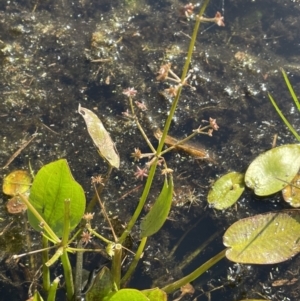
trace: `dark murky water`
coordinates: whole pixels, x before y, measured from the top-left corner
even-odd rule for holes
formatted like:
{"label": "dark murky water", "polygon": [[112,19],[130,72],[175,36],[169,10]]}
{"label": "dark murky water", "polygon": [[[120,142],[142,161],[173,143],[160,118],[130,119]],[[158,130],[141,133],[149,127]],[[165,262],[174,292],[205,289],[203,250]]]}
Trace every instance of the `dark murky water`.
{"label": "dark murky water", "polygon": [[[149,110],[139,113],[139,119],[155,145],[152,127],[163,127],[171,102],[159,93],[169,86],[154,80],[160,65],[169,61],[180,76],[194,22],[180,16],[180,7],[186,3],[179,1],[106,1],[64,0],[42,1],[1,1],[0,5],[0,88],[1,98],[0,109],[1,138],[0,161],[3,166],[24,140],[28,139],[37,129],[38,137],[1,173],[2,177],[10,171],[19,168],[27,169],[29,160],[35,172],[44,164],[62,157],[67,158],[76,180],[83,185],[89,199],[93,194],[90,182],[91,175],[106,173],[107,166],[99,157],[87,133],[84,122],[77,112],[78,104],[93,110],[98,114],[116,142],[121,158],[121,169],[115,172],[103,196],[110,210],[125,223],[136,206],[141,189],[120,200],[121,196],[141,184],[134,177],[135,166],[130,155],[137,146],[144,152],[149,151],[134,123],[121,115],[129,106],[122,90],[131,86],[138,90],[137,100],[145,103]],[[211,181],[230,170],[243,171],[258,154],[270,148],[274,134],[278,133],[278,144],[296,142],[276,114],[267,97],[267,91],[271,92],[293,125],[298,129],[299,119],[278,68],[284,67],[296,91],[300,91],[300,34],[300,1],[218,1],[212,0],[206,13],[210,18],[223,9],[226,27],[203,25],[200,30],[191,66],[192,72],[190,83],[195,89],[184,87],[180,104],[169,134],[179,138],[188,134],[210,117],[216,118],[221,129],[211,137],[196,136],[193,142],[204,147],[213,154],[218,164],[210,164],[195,159],[184,153],[171,153],[166,156],[169,165],[174,171],[176,201],[169,220],[161,232],[150,240],[138,274],[131,283],[141,288],[147,287],[158,275],[169,273],[161,282],[186,274],[222,249],[222,232],[233,222],[243,217],[266,211],[288,207],[279,196],[266,199],[257,199],[250,192],[246,192],[237,207],[220,213],[206,207],[206,195]],[[278,266],[238,267],[224,260],[203,277],[193,282],[199,300],[236,300],[261,296],[274,300],[299,300],[299,280],[290,286],[271,287],[273,280],[297,277],[297,257],[289,262]],[[1,237],[0,292],[14,300],[25,299],[23,287],[27,280],[19,265],[8,263],[7,258],[12,254],[23,252],[22,244],[7,243],[25,236],[21,230],[25,221],[22,216],[16,218],[8,215],[5,210],[6,197],[2,196],[1,229],[11,222],[10,228]],[[180,261],[215,233],[219,233],[213,244],[209,245],[201,257],[181,271],[174,269],[174,261]],[[168,253],[181,235],[200,219],[199,224],[192,230],[172,258],[168,258]],[[154,200],[163,178],[158,176],[150,202]],[[31,250],[38,247],[39,238],[35,237]],[[198,201],[189,206],[194,195]],[[235,281],[228,281],[231,276]]]}

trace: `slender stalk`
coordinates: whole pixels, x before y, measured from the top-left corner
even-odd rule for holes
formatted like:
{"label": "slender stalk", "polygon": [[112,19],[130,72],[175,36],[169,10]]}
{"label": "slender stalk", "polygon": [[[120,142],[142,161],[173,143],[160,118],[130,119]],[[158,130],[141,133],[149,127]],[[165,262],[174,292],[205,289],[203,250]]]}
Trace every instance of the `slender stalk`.
{"label": "slender stalk", "polygon": [[70,199],[66,199],[65,201],[64,199],[64,218],[63,233],[61,246],[66,247],[68,244],[69,237],[70,231]]}
{"label": "slender stalk", "polygon": [[[187,56],[183,70],[181,78],[181,82],[184,83],[188,72],[193,52],[201,20],[201,16],[202,16],[210,0],[204,0],[204,2],[202,6],[201,7],[199,14],[197,15],[195,24],[189,47]],[[160,155],[162,149],[164,144],[165,139],[167,135],[176,109],[179,101],[182,89],[182,85],[180,85],[178,89],[177,93],[171,107],[169,115],[167,119],[159,145],[157,149],[157,155]]]}
{"label": "slender stalk", "polygon": [[29,210],[30,210],[43,226],[43,228],[48,234],[52,240],[56,243],[60,243],[60,239],[59,239],[51,228],[39,213],[33,206],[25,196],[21,194],[18,195],[27,206]]}
{"label": "slender stalk", "polygon": [[44,263],[48,262],[49,258],[48,245],[48,239],[43,236],[42,241],[42,247],[46,250],[42,251],[42,260],[43,264],[42,268],[43,282],[43,287],[45,291],[48,291],[50,288],[50,274],[49,267]]}
{"label": "slender stalk", "polygon": [[143,209],[145,203],[149,192],[152,185],[152,181],[153,181],[156,168],[157,164],[157,158],[156,158],[150,168],[149,173],[144,190],[140,199],[138,205],[127,226],[120,238],[118,242],[122,244],[131,230]]}
{"label": "slender stalk", "polygon": [[[152,164],[150,168],[149,174],[147,179],[146,184],[138,205],[133,215],[121,237],[119,240],[120,244],[124,241],[134,225],[140,214],[146,201],[148,194],[150,190],[155,173],[157,165],[157,158],[156,158]],[[204,12],[210,0],[204,0],[204,2],[197,17],[192,37],[190,43],[187,58],[182,72],[181,81],[184,83],[189,67],[194,49],[194,44],[195,46],[196,39],[200,24],[200,18]],[[182,88],[182,84],[178,89],[177,95],[174,100],[168,117],[165,125],[164,130],[157,149],[156,152],[157,157],[160,155],[168,132],[179,100]]]}
{"label": "slender stalk", "polygon": [[121,286],[123,286],[128,280],[131,276],[133,272],[134,272],[139,260],[140,259],[147,241],[147,237],[144,237],[142,238],[137,251],[134,258],[129,267],[127,271],[123,277],[122,276],[121,282]]}
{"label": "slender stalk", "polygon": [[103,241],[108,244],[112,244],[113,242],[107,239],[101,235],[96,232],[96,231],[91,228],[89,224],[87,226],[87,230],[95,236],[102,240]]}
{"label": "slender stalk", "polygon": [[298,141],[300,141],[300,137],[296,131],[293,127],[288,121],[283,114],[277,105],[275,101],[271,95],[272,94],[268,93],[269,98],[278,114],[281,118],[290,131],[295,137]]}
{"label": "slender stalk", "polygon": [[[105,179],[102,186],[101,184],[100,184],[97,189],[98,195],[102,195],[101,194],[104,188],[110,177],[111,173],[113,169],[114,168],[110,165],[109,164],[109,169],[106,176],[105,175]],[[94,207],[96,204],[98,200],[97,196],[95,193],[92,199],[88,205],[85,212],[87,213],[92,212]]]}
{"label": "slender stalk", "polygon": [[166,292],[167,294],[171,293],[186,284],[191,282],[200,276],[208,270],[213,266],[219,261],[225,257],[225,254],[227,249],[225,249],[211,259],[210,259],[198,268],[188,275],[162,288],[162,290]]}
{"label": "slender stalk", "polygon": [[298,110],[300,110],[300,104],[298,99],[290,82],[285,71],[281,68],[282,73],[286,84],[293,99],[295,104],[296,105]]}
{"label": "slender stalk", "polygon": [[63,267],[64,273],[64,277],[66,286],[67,294],[67,300],[70,301],[71,301],[74,295],[74,285],[73,280],[72,269],[67,252],[68,251],[64,250],[62,256],[61,254],[61,259]]}
{"label": "slender stalk", "polygon": [[48,294],[47,301],[55,301],[56,293],[58,285],[60,280],[59,277],[56,277],[52,283],[50,287],[49,293]]}
{"label": "slender stalk", "polygon": [[117,244],[115,245],[114,254],[112,260],[112,264],[111,271],[113,278],[113,280],[119,291],[120,287],[121,274],[122,260],[122,246],[121,244]]}
{"label": "slender stalk", "polygon": [[142,127],[139,122],[137,117],[136,117],[134,108],[132,99],[133,98],[129,97],[129,100],[132,114],[134,117],[135,122],[144,139],[153,153],[156,153],[156,151],[152,144],[148,138]]}
{"label": "slender stalk", "polygon": [[[82,276],[83,258],[83,252],[77,251],[76,254],[76,259],[75,278],[75,296],[74,300],[80,300],[80,296],[82,285]],[[80,239],[77,244],[77,248],[81,249],[82,247],[82,242]]]}

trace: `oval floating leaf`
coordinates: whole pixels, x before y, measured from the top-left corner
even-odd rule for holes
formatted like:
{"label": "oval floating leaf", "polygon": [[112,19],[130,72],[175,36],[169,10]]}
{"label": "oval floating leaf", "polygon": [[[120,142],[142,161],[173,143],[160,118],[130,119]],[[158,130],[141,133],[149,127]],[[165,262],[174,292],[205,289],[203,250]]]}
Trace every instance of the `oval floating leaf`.
{"label": "oval floating leaf", "polygon": [[258,156],[250,165],[247,170],[245,177],[245,182],[247,186],[253,189],[256,195],[263,196],[269,195],[277,192],[283,189],[296,175],[300,167],[300,145],[294,144],[288,144],[290,145],[285,145],[274,148]]}
{"label": "oval floating leaf", "polygon": [[167,296],[166,292],[165,292],[158,288],[152,288],[154,289],[143,290],[142,293],[147,297],[149,301],[167,301]]}
{"label": "oval floating leaf", "polygon": [[292,207],[296,207],[294,208],[300,207],[300,175],[298,174],[297,174],[290,184],[285,187],[282,191],[283,197],[285,201],[289,203]]}
{"label": "oval floating leaf", "polygon": [[223,237],[223,244],[229,248],[226,252],[226,256],[229,260],[240,263],[251,264],[272,264],[281,262],[289,259],[300,252],[300,210],[284,210],[286,211],[262,214],[240,220],[228,228]]}
{"label": "oval floating leaf", "polygon": [[[61,237],[63,229],[64,219],[64,201],[69,198],[70,202],[70,230],[74,229],[80,221],[84,213],[86,203],[83,188],[74,179],[71,173],[67,162],[64,158],[46,165],[41,168],[35,177],[32,186],[29,199],[30,202],[53,230],[57,236]],[[41,232],[41,227],[39,226],[39,222],[29,210],[28,215],[29,221],[33,228]]]}
{"label": "oval floating leaf", "polygon": [[221,210],[226,209],[233,205],[239,198],[243,192],[245,188],[244,181],[244,174],[236,172],[232,172],[223,176],[216,181],[211,188],[208,194],[208,203],[214,208]]}
{"label": "oval floating leaf", "polygon": [[152,235],[159,231],[163,225],[168,216],[171,207],[173,194],[173,180],[171,175],[169,180],[169,184],[166,178],[161,192],[150,211],[145,217],[142,221],[140,226],[141,230],[141,237],[147,237]]}
{"label": "oval floating leaf", "polygon": [[78,112],[82,115],[86,123],[89,134],[99,151],[99,153],[112,167],[119,168],[120,162],[120,158],[114,143],[111,138],[109,134],[104,127],[102,123],[95,113],[83,107],[79,104]]}
{"label": "oval floating leaf", "polygon": [[30,175],[27,171],[23,170],[18,170],[11,172],[9,175],[4,178],[3,187],[3,193],[12,196],[19,194],[26,193],[29,189],[31,184],[31,180],[32,180]]}
{"label": "oval floating leaf", "polygon": [[107,298],[105,298],[105,301],[149,301],[149,299],[141,292],[135,289],[122,289],[114,293],[112,293],[111,297]]}

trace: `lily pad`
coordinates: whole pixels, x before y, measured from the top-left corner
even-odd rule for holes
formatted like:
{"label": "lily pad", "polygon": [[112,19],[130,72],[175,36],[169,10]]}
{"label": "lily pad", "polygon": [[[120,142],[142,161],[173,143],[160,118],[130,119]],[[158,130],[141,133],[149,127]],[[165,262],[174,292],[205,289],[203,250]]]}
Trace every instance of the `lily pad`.
{"label": "lily pad", "polygon": [[247,186],[253,189],[256,195],[263,196],[269,195],[277,192],[283,189],[295,176],[297,174],[300,167],[300,145],[294,144],[288,144],[290,145],[285,145],[274,148],[260,155],[251,163],[246,172],[245,178],[245,182]]}
{"label": "lily pad", "polygon": [[226,209],[233,205],[239,198],[243,192],[245,188],[244,181],[244,174],[236,172],[232,172],[223,176],[216,181],[211,188],[208,194],[208,202],[212,208],[221,210]]}
{"label": "lily pad", "polygon": [[31,184],[31,180],[32,180],[30,175],[27,171],[23,170],[17,170],[12,172],[4,178],[3,185],[3,192],[8,195],[12,196],[25,193],[29,190]]}
{"label": "lily pad", "polygon": [[142,293],[147,297],[149,301],[167,301],[167,294],[165,292],[158,288],[152,288],[154,289],[143,290]]}
{"label": "lily pad", "polygon": [[167,218],[171,207],[173,194],[173,180],[171,175],[169,180],[169,184],[166,178],[161,192],[150,211],[141,222],[141,237],[147,237],[152,235],[159,231],[163,225]]}
{"label": "lily pad", "polygon": [[300,210],[285,210],[285,211],[262,214],[247,218],[238,221],[228,228],[223,237],[223,242],[225,246],[230,248],[226,252],[226,257],[230,260],[238,263],[251,264],[272,264],[286,261],[295,255],[300,252]]}
{"label": "lily pad", "polygon": [[289,203],[292,207],[296,207],[294,208],[300,207],[300,176],[298,173],[295,178],[292,180],[291,184],[287,185],[282,191],[283,197],[285,201]]}
{"label": "lily pad", "polygon": [[112,167],[119,168],[120,162],[120,158],[115,146],[115,145],[106,129],[101,121],[96,114],[89,110],[83,107],[79,104],[78,112],[81,114],[84,119],[90,136],[98,149],[99,153]]}

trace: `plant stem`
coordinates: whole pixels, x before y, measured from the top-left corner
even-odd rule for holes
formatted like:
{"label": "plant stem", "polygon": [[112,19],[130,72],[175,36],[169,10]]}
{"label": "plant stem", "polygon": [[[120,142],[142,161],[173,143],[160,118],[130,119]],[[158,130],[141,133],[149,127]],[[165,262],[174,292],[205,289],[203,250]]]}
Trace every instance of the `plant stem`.
{"label": "plant stem", "polygon": [[42,246],[45,250],[42,251],[42,259],[43,267],[42,265],[43,283],[43,287],[45,291],[48,291],[50,288],[50,274],[49,267],[44,263],[48,262],[49,258],[48,245],[48,239],[43,236],[42,241]]}
{"label": "plant stem", "polygon": [[147,241],[147,237],[144,237],[142,238],[137,251],[134,258],[129,267],[125,275],[122,277],[121,282],[121,286],[123,286],[128,280],[131,276],[135,269],[141,256]]}
{"label": "plant stem", "polygon": [[64,249],[62,256],[61,254],[61,259],[63,267],[64,273],[64,277],[66,286],[67,294],[67,300],[70,301],[71,301],[74,295],[74,286],[72,273],[72,269],[66,249]]}
{"label": "plant stem", "polygon": [[37,210],[36,210],[25,196],[21,194],[18,195],[27,206],[29,210],[30,210],[43,226],[43,229],[47,232],[50,237],[55,243],[59,243],[61,242],[60,239],[59,239],[51,228],[43,218]]}
{"label": "plant stem", "polygon": [[117,287],[118,291],[120,288],[121,270],[122,262],[122,246],[121,244],[117,244],[115,245],[114,254],[112,260],[111,275],[112,273],[114,283]]}
{"label": "plant stem", "polygon": [[56,277],[50,287],[49,293],[47,299],[47,301],[55,301],[56,293],[59,282],[59,277]]}
{"label": "plant stem", "polygon": [[[141,197],[138,205],[132,217],[118,242],[122,243],[124,241],[134,225],[140,214],[146,201],[148,194],[150,190],[155,173],[157,165],[157,157],[152,164],[150,168],[149,174],[147,179],[146,184]],[[182,72],[181,81],[184,83],[189,67],[194,49],[194,44],[195,46],[196,39],[200,24],[200,18],[204,12],[210,0],[204,0],[204,4],[203,4],[197,17],[192,37],[190,43],[187,58]],[[166,137],[178,103],[182,89],[182,85],[180,85],[176,96],[174,100],[168,117],[165,125],[163,133],[156,151],[156,155],[158,158],[161,153]]]}
{"label": "plant stem", "polygon": [[191,282],[200,276],[213,266],[219,261],[225,257],[225,254],[227,249],[225,249],[211,259],[210,259],[198,268],[188,275],[162,288],[163,292],[164,291],[168,294],[180,288],[184,285]]}

